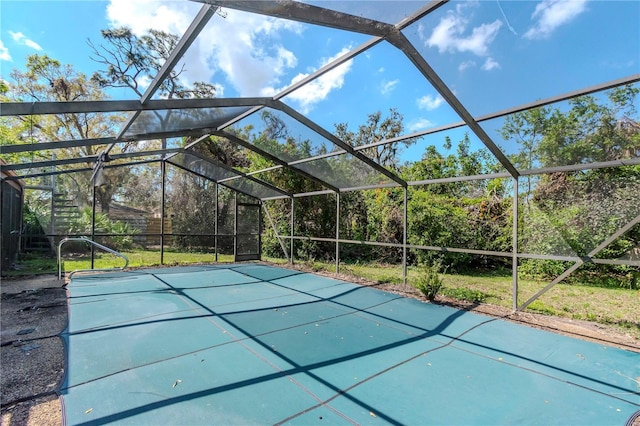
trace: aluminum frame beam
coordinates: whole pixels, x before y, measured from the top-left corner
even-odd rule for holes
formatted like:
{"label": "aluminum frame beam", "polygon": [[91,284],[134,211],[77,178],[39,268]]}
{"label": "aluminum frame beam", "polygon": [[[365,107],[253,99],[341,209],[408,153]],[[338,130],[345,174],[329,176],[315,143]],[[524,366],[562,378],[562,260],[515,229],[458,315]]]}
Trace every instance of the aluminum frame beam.
{"label": "aluminum frame beam", "polygon": [[[86,168],[71,169],[67,169],[51,171],[46,172],[29,174],[17,176],[6,177],[1,180],[9,181],[18,181],[24,179],[47,176],[54,176],[64,174],[83,172],[88,172],[93,171],[93,168],[86,167]],[[154,163],[162,161],[161,159],[155,159],[151,160],[145,160],[120,164],[111,165],[107,164],[103,165],[105,169],[124,166],[131,166]]]}
{"label": "aluminum frame beam", "polygon": [[90,157],[83,157],[64,159],[49,160],[27,163],[10,164],[2,165],[2,170],[18,170],[42,168],[50,167],[54,166],[72,164],[89,163],[93,163],[97,157],[94,156]]}
{"label": "aluminum frame beam", "polygon": [[[150,99],[173,69],[177,63],[183,56],[217,9],[213,8],[209,5],[203,5],[196,16],[179,41],[167,60],[163,65],[154,78],[143,95],[140,98],[140,103],[145,104]],[[118,134],[117,139],[121,139],[122,137],[137,118],[141,112],[137,111],[123,126]],[[111,146],[104,151],[108,154],[113,147]]]}
{"label": "aluminum frame beam", "polygon": [[134,111],[138,112],[147,111],[183,109],[195,109],[225,107],[247,107],[263,105],[271,98],[250,97],[248,98],[204,98],[182,99],[155,99],[142,103],[138,100],[111,100],[48,102],[5,102],[0,105],[0,116],[18,116],[87,113],[104,113]]}
{"label": "aluminum frame beam", "polygon": [[[512,252],[502,252],[483,250],[448,247],[417,245],[413,244],[407,244],[406,247],[410,249],[470,254],[476,255],[509,258],[513,256]],[[401,243],[389,243],[373,241],[339,239],[339,243],[400,248],[405,246]],[[617,259],[591,259],[590,262],[598,264],[617,265],[640,266],[640,261]],[[292,237],[297,240],[305,240],[327,242],[336,242],[335,238],[325,237],[297,236]],[[582,258],[576,257],[545,255],[548,260],[557,260],[578,262]],[[525,254],[521,253],[517,258],[538,258],[538,255]],[[287,239],[292,238],[288,235],[280,237]]]}
{"label": "aluminum frame beam", "polygon": [[[334,192],[340,192],[339,188],[333,185],[304,171],[290,165],[285,161],[259,148],[247,141],[233,134],[223,131],[213,132],[214,135],[226,138],[256,153],[280,166],[311,180],[324,187],[330,189]],[[269,170],[264,168],[264,170],[256,171],[254,174]]]}
{"label": "aluminum frame beam", "polygon": [[[217,185],[221,185],[230,190],[236,192],[241,193],[252,198],[256,198],[255,196],[242,190],[230,187],[221,183],[216,182],[213,178],[196,172],[189,169],[183,166],[173,162],[169,160],[161,160],[171,165],[184,171],[192,174],[200,178],[204,179]],[[180,235],[173,233],[169,235]],[[216,235],[218,234],[213,234]]]}
{"label": "aluminum frame beam", "polygon": [[402,51],[431,84],[450,106],[462,119],[510,174],[514,178],[519,176],[519,172],[506,156],[478,123],[434,70],[400,30],[389,36],[388,41]]}
{"label": "aluminum frame beam", "polygon": [[396,30],[401,30],[421,19],[425,16],[434,11],[438,8],[444,5],[450,1],[448,0],[432,0],[427,4],[419,9],[411,15],[405,18],[395,25]]}
{"label": "aluminum frame beam", "polygon": [[378,172],[384,175],[405,188],[408,183],[394,173],[382,166],[344,142],[328,131],[282,102],[280,101],[275,101],[272,105],[273,108],[278,109],[292,117],[318,134],[344,150],[349,154],[357,158]]}
{"label": "aluminum frame beam", "polygon": [[0,146],[0,154],[31,152],[46,150],[63,149],[80,147],[100,145],[119,142],[114,139],[109,137],[110,138],[96,138],[92,139],[70,140],[55,142],[46,142],[27,144],[5,145]]}
{"label": "aluminum frame beam", "polygon": [[640,81],[640,74],[634,74],[629,76],[599,84],[594,85],[581,89],[550,97],[540,100],[523,104],[517,106],[476,117],[476,121],[481,122],[532,109],[578,97],[587,95],[610,89],[624,85],[636,83]]}
{"label": "aluminum frame beam", "polygon": [[193,42],[204,28],[215,13],[217,9],[208,5],[203,5],[196,16],[179,41],[167,60],[157,74],[139,101],[144,105],[150,99],[186,52]]}
{"label": "aluminum frame beam", "polygon": [[[555,96],[520,105],[510,108],[476,117],[475,120],[479,123],[544,106],[574,98],[600,92],[606,90],[628,84],[632,84],[640,81],[640,74],[635,74],[630,76],[592,86]],[[467,124],[463,121],[455,122],[406,135],[380,141],[370,144],[356,147],[353,149],[360,150],[403,141],[440,132],[454,129],[462,127]]]}
{"label": "aluminum frame beam", "polygon": [[517,309],[518,299],[518,288],[519,284],[518,279],[518,269],[519,263],[518,255],[519,215],[519,178],[513,178],[513,187],[512,210],[512,309],[515,313]]}
{"label": "aluminum frame beam", "polygon": [[379,37],[375,37],[332,61],[294,84],[288,87],[273,97],[273,101],[277,101],[285,97],[296,90],[310,82],[320,77],[326,73],[336,68],[342,64],[350,60],[383,41],[383,39]]}
{"label": "aluminum frame beam", "polygon": [[[214,166],[236,174],[247,179],[252,181],[258,184],[266,187],[285,196],[292,196],[292,194],[267,182],[263,181],[238,170],[237,170],[232,167],[225,164],[213,161],[205,155],[193,150],[186,150],[182,149],[181,152],[195,156],[204,161]],[[224,185],[222,180],[218,180],[212,179],[217,183]],[[253,198],[261,200],[262,199],[254,195],[248,194]],[[226,186],[233,190],[237,190],[228,185],[225,185]]]}
{"label": "aluminum frame beam", "polygon": [[[59,165],[85,163],[94,163],[99,160],[100,155],[94,155],[96,156],[84,157],[78,157],[76,158],[51,160],[36,162],[3,165],[2,168],[6,170],[19,170],[33,168],[50,167]],[[184,149],[180,148],[171,148],[169,149],[152,150],[146,151],[141,151],[111,155],[109,159],[114,160],[126,158],[134,158],[144,156],[162,155],[168,153],[180,152]]]}
{"label": "aluminum frame beam", "polygon": [[[273,100],[269,98],[213,98],[211,99],[185,99],[151,100],[143,106],[138,100],[130,101],[101,101],[67,102],[5,103],[0,104],[0,116],[42,114],[93,112],[116,112],[135,108],[144,110],[247,106],[256,105],[256,107],[237,116],[216,129],[220,130],[257,111]],[[544,99],[485,115],[475,118],[478,123],[558,102],[640,81],[640,74],[635,74],[630,76]],[[31,152],[50,149],[60,149],[123,142],[111,137],[105,138],[51,142],[45,142],[34,144],[0,145],[0,153],[10,153]],[[465,126],[465,122],[461,121],[390,139],[380,141],[370,144],[354,147],[356,151],[402,141]],[[337,150],[330,153],[290,162],[289,165],[313,161],[317,159],[345,154],[345,150]],[[532,174],[531,170],[517,170],[523,175]],[[148,139],[138,138],[132,140],[148,140],[154,138],[149,135]],[[197,135],[203,130],[195,130],[192,135]],[[185,147],[187,148],[200,141],[195,141]],[[164,135],[173,136],[174,132]],[[208,133],[201,138],[209,137]]]}
{"label": "aluminum frame beam", "polygon": [[382,37],[394,29],[394,25],[337,11],[290,0],[270,1],[264,0],[260,1],[250,0],[194,0],[198,2],[262,15],[342,30]]}

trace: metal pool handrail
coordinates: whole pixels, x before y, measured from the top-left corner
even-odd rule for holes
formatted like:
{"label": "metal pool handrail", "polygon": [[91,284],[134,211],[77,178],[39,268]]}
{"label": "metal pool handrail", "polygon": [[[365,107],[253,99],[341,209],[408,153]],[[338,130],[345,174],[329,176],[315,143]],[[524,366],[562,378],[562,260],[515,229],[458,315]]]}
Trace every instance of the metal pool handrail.
{"label": "metal pool handrail", "polygon": [[62,272],[61,249],[62,245],[67,242],[72,241],[81,241],[89,243],[103,250],[120,257],[125,260],[125,265],[119,268],[111,268],[89,269],[83,269],[75,270],[69,273],[69,277],[76,273],[80,272],[101,271],[109,271],[124,270],[128,266],[129,260],[126,256],[110,248],[96,242],[86,237],[67,237],[60,241],[58,245],[58,273],[59,279],[62,279]]}

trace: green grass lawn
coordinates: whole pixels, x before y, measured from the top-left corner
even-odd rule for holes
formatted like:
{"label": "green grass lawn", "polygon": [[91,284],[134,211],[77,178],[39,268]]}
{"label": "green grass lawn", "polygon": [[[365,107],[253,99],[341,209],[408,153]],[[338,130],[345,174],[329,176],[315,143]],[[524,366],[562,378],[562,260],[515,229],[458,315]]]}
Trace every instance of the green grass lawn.
{"label": "green grass lawn", "polygon": [[[163,265],[182,265],[204,263],[213,263],[217,259],[213,253],[188,252],[189,253],[179,252],[165,251]],[[134,268],[139,267],[161,266],[161,256],[160,251],[140,251],[133,252],[127,251],[122,252],[129,260],[128,267]],[[119,267],[124,265],[124,260],[116,256],[108,254],[102,254],[96,257],[94,264],[94,269]],[[63,263],[65,271],[70,271],[84,269],[91,269],[91,260],[89,256],[78,257],[80,258],[69,259],[65,259]],[[218,254],[218,262],[226,263],[235,261],[233,255],[226,255]]]}
{"label": "green grass lawn", "polygon": [[[28,255],[22,258],[19,263],[19,269],[9,272],[8,276],[18,276],[38,274],[58,274],[57,258]],[[215,255],[211,253],[191,252],[177,252],[165,250],[163,265],[177,265],[215,262]],[[129,259],[128,268],[160,266],[161,255],[159,250],[137,250],[121,252]],[[63,257],[63,271],[69,272],[84,269],[91,269],[91,259],[89,254]],[[108,253],[96,253],[94,269],[98,269],[120,267],[124,265],[124,259]],[[233,262],[233,255],[218,254],[218,262]]]}
{"label": "green grass lawn", "polygon": [[[529,306],[528,311],[574,319],[585,320],[614,326],[624,332],[640,340],[640,290],[588,286],[573,282],[558,284]],[[458,299],[487,303],[512,308],[512,284],[511,271],[498,271],[469,274],[441,274],[445,284],[440,294]],[[363,278],[374,282],[385,283],[402,286],[402,267],[376,264],[341,264],[340,272]],[[164,251],[164,265],[182,265],[215,262],[215,256],[210,253]],[[20,271],[15,271],[10,275],[25,275],[49,273],[57,273],[56,259],[44,259],[35,257],[22,259]],[[129,258],[129,268],[160,266],[160,251],[138,250],[123,253]],[[519,305],[547,285],[547,281],[521,278],[519,282]],[[90,256],[80,256],[72,258],[64,259],[63,270],[68,272],[80,269],[90,269]],[[123,266],[123,260],[110,254],[100,254],[96,257],[95,268],[109,268]],[[335,272],[335,264],[319,262],[302,262],[316,271]],[[407,281],[409,286],[417,279],[420,269],[415,267],[409,267]],[[233,262],[233,255],[218,255],[218,262]],[[278,264],[286,263],[285,259],[265,258],[265,261]]]}
{"label": "green grass lawn", "polygon": [[[640,290],[620,288],[606,288],[580,285],[579,283],[559,283],[527,307],[527,311],[580,320],[585,320],[613,326],[623,332],[640,339]],[[469,274],[442,274],[444,286],[440,294],[462,300],[482,302],[512,308],[512,278],[511,270]],[[375,282],[393,284],[402,287],[402,266],[373,264],[341,264],[339,272],[350,274]],[[547,285],[549,281],[519,278],[518,304],[521,304]],[[335,272],[335,264],[331,263],[314,262],[307,265],[316,271]],[[407,274],[407,285],[411,285],[417,278],[421,269],[409,266]]]}

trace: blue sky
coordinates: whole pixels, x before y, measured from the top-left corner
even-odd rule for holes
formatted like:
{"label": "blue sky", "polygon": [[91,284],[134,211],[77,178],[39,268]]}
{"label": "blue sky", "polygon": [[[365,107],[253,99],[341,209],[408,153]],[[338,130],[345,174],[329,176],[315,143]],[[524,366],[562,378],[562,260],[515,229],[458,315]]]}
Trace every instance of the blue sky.
{"label": "blue sky", "polygon": [[[449,2],[403,32],[475,117],[480,115],[634,74],[640,73],[640,1],[585,1],[581,0],[503,1]],[[368,40],[368,36],[292,22],[275,20],[226,9],[222,14],[214,16],[185,57],[187,82],[202,80],[217,84],[219,97],[273,95],[344,53]],[[90,49],[86,41],[100,42],[100,29],[125,25],[140,34],[151,27],[181,34],[200,8],[200,3],[150,0],[57,1],[3,0],[0,6],[0,75],[8,81],[11,69],[23,67],[28,53],[46,54],[89,75],[99,67],[89,59]],[[381,43],[283,100],[329,130],[338,122],[347,122],[354,130],[370,113],[397,108],[404,116],[407,133],[459,121],[456,115],[402,53],[388,43]],[[314,1],[318,4],[358,15],[362,14],[393,23],[421,6],[422,2],[356,1]],[[441,134],[406,151],[403,160],[418,160],[426,144],[441,144],[445,135]],[[136,95],[124,90],[111,91],[112,98],[133,99]],[[463,129],[449,133],[454,142],[463,136]],[[499,142],[495,123],[486,129]]]}

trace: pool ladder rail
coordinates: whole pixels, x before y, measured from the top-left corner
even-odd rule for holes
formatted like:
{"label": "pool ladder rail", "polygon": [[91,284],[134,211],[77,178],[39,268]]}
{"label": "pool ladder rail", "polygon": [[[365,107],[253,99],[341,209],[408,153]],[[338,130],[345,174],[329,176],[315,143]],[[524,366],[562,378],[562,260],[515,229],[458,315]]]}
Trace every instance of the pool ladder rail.
{"label": "pool ladder rail", "polygon": [[126,256],[112,249],[83,236],[84,237],[68,237],[61,240],[58,245],[58,278],[62,280],[62,270],[61,249],[64,244],[70,241],[79,241],[91,244],[105,251],[120,257],[125,260],[125,265],[121,267],[92,269],[80,269],[70,272],[68,276],[70,279],[73,274],[82,272],[109,271],[122,271],[128,266],[129,260]]}

